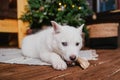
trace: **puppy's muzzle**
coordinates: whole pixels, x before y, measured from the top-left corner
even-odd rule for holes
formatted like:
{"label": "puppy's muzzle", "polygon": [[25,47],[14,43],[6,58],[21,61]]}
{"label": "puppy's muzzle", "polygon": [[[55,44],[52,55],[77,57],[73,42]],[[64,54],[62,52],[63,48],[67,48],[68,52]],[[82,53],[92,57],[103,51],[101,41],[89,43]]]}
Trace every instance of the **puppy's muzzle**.
{"label": "puppy's muzzle", "polygon": [[71,61],[75,61],[76,60],[76,56],[74,55],[72,55],[69,57]]}

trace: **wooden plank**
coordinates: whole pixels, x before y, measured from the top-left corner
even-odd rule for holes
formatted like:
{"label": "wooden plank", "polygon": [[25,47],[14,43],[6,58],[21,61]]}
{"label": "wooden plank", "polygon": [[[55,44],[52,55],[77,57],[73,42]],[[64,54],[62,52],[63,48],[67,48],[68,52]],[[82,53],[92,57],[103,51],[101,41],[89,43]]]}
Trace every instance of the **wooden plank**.
{"label": "wooden plank", "polygon": [[7,33],[5,32],[10,33],[18,33],[18,45],[20,49],[22,42],[23,39],[26,35],[26,31],[28,27],[29,24],[27,23],[22,22],[19,18],[21,17],[21,14],[22,16],[25,11],[25,7],[27,4],[27,0],[17,0],[17,16],[18,20],[7,19],[1,20],[0,21],[0,32],[4,32]]}
{"label": "wooden plank", "polygon": [[2,64],[1,62],[0,67],[0,80],[119,80],[120,78],[120,49],[115,49],[117,50],[97,50],[97,52],[99,55],[99,60],[95,61],[90,61],[91,64],[90,67],[85,70],[83,70],[78,66],[68,67],[67,70],[61,71],[54,70],[51,66],[33,66],[25,65],[9,64]]}
{"label": "wooden plank", "polygon": [[9,19],[3,19],[5,20],[0,20],[0,32],[4,32],[13,33],[17,33],[18,31],[18,26],[17,28],[18,24],[17,20]]}
{"label": "wooden plank", "polygon": [[[21,47],[22,41],[23,39],[26,35],[26,31],[28,27],[29,24],[24,22],[23,21],[19,19],[18,22],[18,44],[20,49]],[[25,11],[25,7],[27,4],[27,0],[17,0],[17,10],[18,14],[17,17],[20,18],[23,14],[23,13],[27,12]]]}
{"label": "wooden plank", "polygon": [[89,25],[87,26],[89,30],[89,34],[90,38],[100,38],[108,37],[112,37],[116,36],[114,37],[118,36],[118,28],[119,24],[117,23],[100,23],[102,24],[97,24]]}

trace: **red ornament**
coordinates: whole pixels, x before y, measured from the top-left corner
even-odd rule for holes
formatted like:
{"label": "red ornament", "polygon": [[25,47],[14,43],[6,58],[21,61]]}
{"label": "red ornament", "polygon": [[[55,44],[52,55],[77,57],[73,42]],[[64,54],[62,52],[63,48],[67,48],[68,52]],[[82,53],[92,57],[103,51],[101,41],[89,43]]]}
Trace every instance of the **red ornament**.
{"label": "red ornament", "polygon": [[27,29],[26,34],[28,35],[32,34],[33,30],[32,32],[32,29]]}

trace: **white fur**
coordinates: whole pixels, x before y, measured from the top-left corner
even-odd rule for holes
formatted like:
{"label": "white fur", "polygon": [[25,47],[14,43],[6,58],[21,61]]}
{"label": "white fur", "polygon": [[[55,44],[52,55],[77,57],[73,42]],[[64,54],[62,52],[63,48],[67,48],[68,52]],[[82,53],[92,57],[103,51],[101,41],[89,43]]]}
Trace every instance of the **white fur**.
{"label": "white fur", "polygon": [[[51,21],[53,27],[42,31],[35,34],[30,35],[24,38],[22,46],[23,55],[28,56],[26,57],[37,58],[41,59],[41,60],[46,62],[52,64],[53,68],[54,68],[58,70],[63,70],[67,68],[67,65],[64,60],[69,61],[71,61],[70,58],[71,55],[76,55],[74,56],[78,57],[79,50],[81,49],[82,45],[82,39],[81,35],[82,33],[82,29],[83,25],[79,28],[77,29],[73,27],[67,26],[62,26],[53,21]],[[67,46],[63,46],[62,43],[63,42],[67,42]],[[76,45],[77,41],[79,43],[80,43],[77,47]]]}

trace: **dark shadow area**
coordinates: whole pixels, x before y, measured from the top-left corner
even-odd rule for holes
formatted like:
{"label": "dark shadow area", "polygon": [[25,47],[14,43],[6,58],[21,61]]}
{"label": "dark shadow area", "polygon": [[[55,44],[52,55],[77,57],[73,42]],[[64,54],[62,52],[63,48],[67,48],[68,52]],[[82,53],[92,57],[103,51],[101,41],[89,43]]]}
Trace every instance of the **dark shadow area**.
{"label": "dark shadow area", "polygon": [[10,19],[8,18],[13,19],[17,19],[17,2],[16,1],[18,0],[0,0],[0,19],[6,19],[4,18]]}

